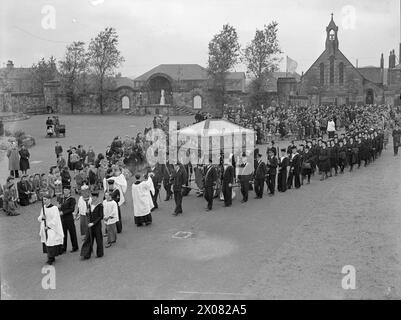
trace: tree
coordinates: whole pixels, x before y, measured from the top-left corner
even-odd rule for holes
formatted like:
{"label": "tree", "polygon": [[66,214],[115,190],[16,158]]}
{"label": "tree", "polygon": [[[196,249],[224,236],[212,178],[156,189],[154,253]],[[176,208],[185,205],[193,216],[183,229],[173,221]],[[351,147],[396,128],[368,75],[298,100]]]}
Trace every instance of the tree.
{"label": "tree", "polygon": [[221,32],[213,37],[209,44],[208,72],[212,79],[213,85],[214,99],[217,106],[221,108],[221,112],[223,115],[225,101],[226,81],[227,73],[239,62],[240,52],[240,45],[238,41],[238,36],[235,28],[227,24],[225,24]]}
{"label": "tree", "polygon": [[118,68],[124,60],[120,52],[117,48],[118,44],[118,35],[114,28],[105,28],[105,30],[100,32],[95,39],[91,39],[88,49],[88,54],[89,64],[97,78],[97,85],[99,96],[100,113],[103,114],[103,103],[105,78],[114,74],[116,68]]}
{"label": "tree", "polygon": [[33,86],[34,92],[39,92],[44,94],[44,86],[45,82],[56,79],[57,73],[56,60],[52,55],[47,61],[43,58],[36,63],[32,65],[32,76]]}
{"label": "tree", "polygon": [[66,92],[71,106],[71,114],[74,110],[74,103],[78,100],[78,96],[81,91],[82,83],[84,80],[83,76],[88,66],[88,61],[85,49],[85,43],[80,41],[78,42],[74,42],[70,45],[67,46],[64,60],[59,62],[60,72],[62,79],[62,85]]}
{"label": "tree", "polygon": [[247,73],[252,77],[252,82],[250,87],[252,96],[259,97],[267,78],[268,74],[277,70],[281,58],[276,55],[282,53],[280,48],[277,33],[278,35],[278,23],[274,21],[264,26],[264,30],[256,30],[255,35],[251,43],[246,46],[242,58],[247,67]]}

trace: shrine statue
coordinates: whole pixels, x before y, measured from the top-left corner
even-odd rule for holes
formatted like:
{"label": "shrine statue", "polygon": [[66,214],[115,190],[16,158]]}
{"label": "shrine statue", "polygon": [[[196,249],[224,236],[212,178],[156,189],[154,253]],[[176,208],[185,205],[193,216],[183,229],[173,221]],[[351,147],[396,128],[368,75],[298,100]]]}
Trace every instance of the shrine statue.
{"label": "shrine statue", "polygon": [[164,97],[165,92],[163,88],[161,91],[160,104],[161,105],[165,105],[165,95]]}

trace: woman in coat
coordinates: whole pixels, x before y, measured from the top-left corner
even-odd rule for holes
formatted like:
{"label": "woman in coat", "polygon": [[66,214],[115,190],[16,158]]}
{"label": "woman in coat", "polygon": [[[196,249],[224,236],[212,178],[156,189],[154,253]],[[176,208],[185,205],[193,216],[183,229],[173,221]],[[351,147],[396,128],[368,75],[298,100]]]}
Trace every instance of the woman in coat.
{"label": "woman in coat", "polygon": [[30,158],[30,154],[28,150],[25,146],[26,145],[22,145],[20,151],[19,150],[20,159],[19,163],[20,165],[20,169],[22,172],[22,174],[26,174],[28,169],[30,169],[29,158]]}
{"label": "woman in coat", "polygon": [[347,144],[347,161],[350,167],[350,170],[348,171],[352,172],[353,171],[353,167],[358,161],[358,146],[356,142],[354,141],[353,137],[350,137],[349,141]]}
{"label": "woman in coat", "polygon": [[9,166],[10,176],[17,178],[19,177],[20,163],[18,150],[16,142],[12,142],[10,147],[7,152],[7,156],[9,160]]}
{"label": "woman in coat", "polygon": [[321,173],[321,179],[319,180],[323,181],[326,178],[328,178],[328,173],[330,170],[330,157],[329,152],[326,145],[326,142],[322,142],[321,148],[319,154],[318,163],[319,169]]}

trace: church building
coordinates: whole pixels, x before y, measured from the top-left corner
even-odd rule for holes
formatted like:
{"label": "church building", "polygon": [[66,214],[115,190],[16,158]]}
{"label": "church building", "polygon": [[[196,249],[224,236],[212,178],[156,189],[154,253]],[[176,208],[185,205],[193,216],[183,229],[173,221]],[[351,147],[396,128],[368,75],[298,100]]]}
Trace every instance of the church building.
{"label": "church building", "polygon": [[389,72],[384,67],[384,58],[382,53],[380,61],[380,67],[370,67],[358,68],[353,65],[342,52],[339,47],[338,27],[335,23],[332,14],[330,22],[326,29],[326,37],[325,48],[322,53],[306,72],[302,75],[298,88],[298,94],[301,96],[307,96],[311,104],[331,104],[335,105],[350,104],[369,104],[394,103],[396,99],[395,92],[386,92]]}

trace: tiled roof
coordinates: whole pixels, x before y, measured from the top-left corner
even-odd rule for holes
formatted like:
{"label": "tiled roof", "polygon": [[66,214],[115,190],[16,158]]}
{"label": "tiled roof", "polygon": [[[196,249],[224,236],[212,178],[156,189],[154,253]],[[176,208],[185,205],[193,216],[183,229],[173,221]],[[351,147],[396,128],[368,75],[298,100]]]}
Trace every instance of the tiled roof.
{"label": "tiled roof", "polygon": [[0,77],[2,78],[6,77],[9,79],[30,79],[31,77],[31,73],[32,69],[30,68],[18,68],[12,67],[14,68],[0,68]]}
{"label": "tiled roof", "polygon": [[[207,69],[197,64],[161,64],[140,76],[134,79],[134,81],[146,81],[154,74],[158,73],[165,74],[170,77],[175,81],[186,80],[207,80],[208,76]],[[227,79],[244,79],[246,75],[242,72],[231,72],[227,74]]]}
{"label": "tiled roof", "polygon": [[364,67],[358,68],[357,69],[361,74],[364,78],[374,83],[379,84],[383,83],[382,72],[381,68],[377,67],[369,66],[368,67]]}
{"label": "tiled roof", "polygon": [[127,77],[115,77],[117,78],[113,78],[114,83],[116,88],[125,87],[135,88],[134,87],[134,81],[131,79]]}

